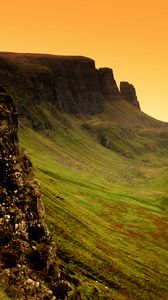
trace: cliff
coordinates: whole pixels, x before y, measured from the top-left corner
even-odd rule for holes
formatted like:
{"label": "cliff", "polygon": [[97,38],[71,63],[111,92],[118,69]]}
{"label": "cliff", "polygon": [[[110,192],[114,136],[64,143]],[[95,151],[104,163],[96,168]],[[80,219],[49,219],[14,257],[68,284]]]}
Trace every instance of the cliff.
{"label": "cliff", "polygon": [[[0,283],[4,285],[6,293],[10,296],[15,296],[15,299],[51,299],[57,299],[54,295],[58,295],[59,282],[53,264],[56,253],[55,244],[52,242],[51,237],[44,220],[44,208],[41,199],[40,189],[38,180],[34,176],[31,162],[26,152],[20,148],[17,133],[18,122],[16,108],[12,98],[6,93],[4,89],[0,87],[0,182],[0,275]],[[52,282],[51,279],[51,269],[52,271]]]}
{"label": "cliff", "polygon": [[120,91],[122,98],[123,98],[127,101],[133,105],[137,108],[140,109],[140,105],[137,98],[136,91],[133,85],[128,83],[129,82],[121,82],[120,85]]}
{"label": "cliff", "polygon": [[95,66],[95,62],[90,58],[74,56],[58,56],[50,55],[30,54],[0,53],[0,83],[16,100],[18,104],[19,114],[29,114],[31,104],[38,105],[43,102],[51,104],[59,110],[65,112],[73,114],[77,114],[81,113],[86,114],[95,114],[103,111],[105,101],[109,99],[113,101],[121,98],[121,94],[115,81],[112,70],[108,68],[100,68],[98,71]]}
{"label": "cliff", "polygon": [[121,98],[120,96],[120,92],[118,88],[115,80],[114,77],[112,69],[108,68],[100,68],[98,71],[98,73],[99,83],[102,95],[106,98],[110,97],[110,98],[114,99]]}

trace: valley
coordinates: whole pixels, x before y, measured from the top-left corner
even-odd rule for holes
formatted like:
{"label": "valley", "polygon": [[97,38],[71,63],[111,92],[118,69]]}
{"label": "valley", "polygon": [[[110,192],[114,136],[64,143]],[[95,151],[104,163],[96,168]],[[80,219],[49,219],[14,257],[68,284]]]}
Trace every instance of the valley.
{"label": "valley", "polygon": [[[52,124],[55,129],[47,132],[37,132],[26,126],[21,126],[20,137],[23,147],[26,148],[32,160],[37,176],[40,180],[47,217],[48,224],[58,247],[57,252],[61,269],[73,277],[77,277],[80,282],[79,289],[85,299],[98,299],[98,294],[101,299],[160,299],[166,298],[167,288],[167,267],[165,262],[167,258],[167,164],[166,149],[157,137],[157,130],[159,135],[160,130],[166,133],[163,125],[146,117],[146,121],[151,122],[149,129],[143,128],[142,141],[134,136],[130,145],[126,142],[130,140],[131,131],[126,132],[121,144],[117,138],[117,134],[114,135],[116,148],[112,150],[101,145],[98,141],[97,133],[101,128],[104,116],[88,117],[72,117],[63,114]],[[151,145],[145,145],[144,141],[151,140]],[[155,131],[151,128],[153,124],[157,127]],[[117,128],[116,124],[112,125],[112,130]],[[113,143],[113,130],[110,137]],[[89,124],[89,129],[85,130],[86,124]],[[121,115],[122,103],[118,114]],[[142,149],[137,148],[137,141]],[[133,117],[134,109],[130,112]],[[155,133],[156,140],[152,139]],[[123,115],[125,107],[123,102]],[[116,106],[114,112],[117,116]],[[126,130],[122,129],[122,135]],[[136,115],[136,124],[138,120]]]}
{"label": "valley", "polygon": [[[86,58],[60,57],[36,55],[0,53],[0,86],[7,90],[16,102],[19,114],[19,138],[22,146],[30,156],[35,174],[41,184],[42,198],[46,212],[45,218],[57,248],[55,264],[58,272],[62,272],[73,288],[69,295],[69,299],[122,300],[166,299],[168,292],[168,268],[167,264],[168,256],[168,188],[167,184],[168,176],[168,124],[154,119],[141,111],[134,89],[129,90],[130,85],[126,83],[129,93],[129,99],[124,98],[117,86],[112,72],[105,68],[98,72],[93,61]],[[77,292],[79,292],[81,298],[77,298]]]}

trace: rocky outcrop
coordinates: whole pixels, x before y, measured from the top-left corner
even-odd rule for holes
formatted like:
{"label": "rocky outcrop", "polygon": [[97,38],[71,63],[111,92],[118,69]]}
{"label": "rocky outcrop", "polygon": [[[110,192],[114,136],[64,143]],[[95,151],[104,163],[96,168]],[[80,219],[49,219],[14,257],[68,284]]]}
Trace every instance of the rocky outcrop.
{"label": "rocky outcrop", "polygon": [[128,83],[129,82],[121,82],[120,85],[120,92],[122,97],[127,101],[133,105],[137,108],[140,109],[140,105],[137,99],[136,91],[133,85]]}
{"label": "rocky outcrop", "polygon": [[40,105],[41,102],[50,103],[61,111],[74,114],[82,113],[87,114],[93,114],[98,113],[102,110],[104,99],[100,91],[98,77],[94,62],[92,59],[81,57],[67,57],[48,55],[32,55],[10,54],[0,53],[0,81],[3,85],[18,103],[19,113],[27,111],[27,106],[29,106],[33,103],[34,106]]}
{"label": "rocky outcrop", "polygon": [[[11,97],[6,93],[4,89],[0,87],[0,283],[4,284],[7,294],[15,296],[15,299],[50,299],[54,300],[60,289],[60,284],[68,286],[62,279],[59,283],[54,266],[54,261],[56,249],[44,220],[44,208],[42,203],[39,183],[33,173],[31,162],[26,152],[20,148],[17,133],[17,129],[18,125],[16,107]],[[68,288],[65,289],[67,294]]]}
{"label": "rocky outcrop", "polygon": [[98,75],[100,87],[102,95],[108,98],[116,99],[121,98],[120,95],[120,93],[115,80],[114,77],[112,69],[108,68],[100,68],[98,71]]}
{"label": "rocky outcrop", "polygon": [[[90,58],[74,56],[58,56],[50,55],[28,54],[4,53],[0,52],[0,82],[14,99],[16,99],[18,106],[19,115],[26,116],[29,120],[33,119],[31,112],[36,109],[42,103],[46,103],[61,111],[72,114],[96,114],[102,112],[106,100],[114,101],[121,98],[120,93],[114,78],[112,70],[108,68],[100,68],[98,71],[95,66],[95,62]],[[137,102],[128,97],[125,97],[130,103],[135,105]]]}

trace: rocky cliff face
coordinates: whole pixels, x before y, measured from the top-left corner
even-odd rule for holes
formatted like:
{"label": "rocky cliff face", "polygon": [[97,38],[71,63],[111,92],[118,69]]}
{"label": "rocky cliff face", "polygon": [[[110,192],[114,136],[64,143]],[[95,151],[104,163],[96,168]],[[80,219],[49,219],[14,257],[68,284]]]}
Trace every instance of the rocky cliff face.
{"label": "rocky cliff face", "polygon": [[133,85],[128,83],[129,82],[121,82],[120,85],[120,92],[122,97],[137,108],[140,109],[140,105],[137,98],[136,91]]}
{"label": "rocky cliff face", "polygon": [[98,71],[98,73],[99,83],[102,95],[106,98],[108,98],[116,100],[119,98],[121,98],[120,96],[120,92],[118,88],[115,80],[114,77],[112,69],[108,68],[100,68]]}
{"label": "rocky cliff face", "polygon": [[[16,107],[11,97],[6,93],[4,89],[0,87],[0,282],[5,284],[7,294],[15,296],[15,299],[31,299],[57,299],[54,295],[58,294],[58,289],[61,291],[54,269],[53,262],[56,250],[44,220],[44,208],[41,199],[40,189],[38,180],[34,176],[31,162],[26,152],[20,148],[17,133],[17,129],[18,125]],[[61,281],[62,287],[65,281]]]}
{"label": "rocky cliff face", "polygon": [[[31,103],[36,106],[43,102],[50,103],[55,107],[61,111],[74,114],[82,113],[85,114],[95,114],[103,111],[104,102],[109,99],[114,100],[121,98],[120,92],[115,81],[112,70],[108,68],[100,68],[98,71],[95,66],[95,62],[91,59],[84,57],[69,57],[49,55],[4,53],[0,53],[0,81],[3,86],[16,100],[18,104],[19,114],[23,114],[30,109]],[[134,101],[127,100],[134,105]],[[123,96],[123,88],[121,93]],[[126,100],[130,97],[125,97]]]}
{"label": "rocky cliff face", "polygon": [[0,54],[0,80],[6,88],[15,99],[22,99],[24,101],[19,106],[21,110],[22,104],[25,109],[27,104],[29,105],[33,102],[35,106],[43,102],[50,103],[52,104],[61,111],[74,114],[79,113],[91,114],[100,112],[102,110],[103,100],[100,90],[97,72],[94,61],[90,59],[81,57],[63,57],[48,55],[34,55]]}

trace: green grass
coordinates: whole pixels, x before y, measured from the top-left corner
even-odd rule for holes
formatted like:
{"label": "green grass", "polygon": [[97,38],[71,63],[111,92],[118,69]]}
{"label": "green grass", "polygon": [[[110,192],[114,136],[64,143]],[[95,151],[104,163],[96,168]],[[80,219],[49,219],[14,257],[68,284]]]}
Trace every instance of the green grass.
{"label": "green grass", "polygon": [[[46,217],[48,224],[58,248],[57,253],[57,261],[68,274],[73,272],[80,281],[79,289],[82,294],[83,299],[98,299],[97,292],[99,292],[100,299],[166,299],[168,292],[167,276],[168,270],[166,262],[168,258],[167,205],[168,196],[167,191],[168,166],[167,149],[161,145],[157,132],[163,128],[163,136],[165,132],[164,125],[154,120],[143,116],[143,120],[139,121],[140,132],[135,134],[135,128],[128,146],[126,142],[129,138],[128,133],[124,132],[123,146],[131,158],[127,158],[121,151],[121,143],[117,141],[117,132],[114,137],[118,144],[113,151],[100,145],[98,141],[98,134],[101,127],[101,122],[105,116],[73,118],[67,115],[61,115],[56,119],[43,107],[44,114],[52,119],[53,129],[42,132],[35,132],[30,127],[22,126],[20,130],[20,137],[22,145],[26,148],[31,157],[36,174],[40,181],[46,212]],[[149,148],[138,152],[139,145],[147,146],[149,137],[152,141],[154,151]],[[108,131],[109,139],[113,138],[114,132],[112,127],[118,128],[112,124]],[[82,123],[92,124],[89,130],[83,129]],[[155,140],[152,136],[152,129],[156,126]],[[141,115],[135,117],[136,127],[138,123],[137,118],[142,118],[141,113],[136,113]],[[106,113],[106,123],[110,123]],[[120,121],[120,132],[122,126]],[[130,143],[134,144],[132,149]]]}
{"label": "green grass", "polygon": [[3,300],[9,300],[12,298],[10,298],[5,294],[4,289],[5,288],[0,287],[0,299]]}

